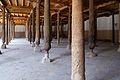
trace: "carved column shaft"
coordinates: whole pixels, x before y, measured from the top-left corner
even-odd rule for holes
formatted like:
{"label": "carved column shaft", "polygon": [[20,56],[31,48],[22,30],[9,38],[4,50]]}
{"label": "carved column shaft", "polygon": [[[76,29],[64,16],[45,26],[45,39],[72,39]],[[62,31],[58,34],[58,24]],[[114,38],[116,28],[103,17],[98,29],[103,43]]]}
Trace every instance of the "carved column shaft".
{"label": "carved column shaft", "polygon": [[45,51],[49,51],[51,47],[51,34],[50,36],[51,32],[51,29],[50,18],[51,20],[50,15],[50,0],[45,0],[44,7],[44,40],[45,44],[44,49]]}
{"label": "carved column shaft", "polygon": [[3,19],[2,23],[3,21],[2,26],[2,41],[4,45],[5,43],[5,8],[3,8],[2,14],[3,14],[2,18],[3,17],[2,21]]}
{"label": "carved column shaft", "polygon": [[36,33],[35,42],[38,47],[40,43],[40,0],[37,0],[36,7]]}
{"label": "carved column shaft", "polygon": [[35,9],[33,9],[32,18],[32,41],[34,44],[35,40]]}
{"label": "carved column shaft", "polygon": [[60,12],[58,12],[57,15],[57,45],[60,45]]}
{"label": "carved column shaft", "polygon": [[71,47],[71,7],[69,7],[69,11],[68,22],[68,49],[72,48]]}
{"label": "carved column shaft", "polygon": [[6,43],[8,46],[9,40],[9,34],[8,36],[9,32],[8,34],[9,30],[8,28],[9,26],[9,17],[8,19],[9,15],[7,11],[6,18],[6,22],[7,20],[6,25]]}
{"label": "carved column shaft", "polygon": [[72,71],[71,80],[85,80],[85,54],[84,49],[85,51],[84,42],[84,27],[83,12],[83,0],[72,0]]}

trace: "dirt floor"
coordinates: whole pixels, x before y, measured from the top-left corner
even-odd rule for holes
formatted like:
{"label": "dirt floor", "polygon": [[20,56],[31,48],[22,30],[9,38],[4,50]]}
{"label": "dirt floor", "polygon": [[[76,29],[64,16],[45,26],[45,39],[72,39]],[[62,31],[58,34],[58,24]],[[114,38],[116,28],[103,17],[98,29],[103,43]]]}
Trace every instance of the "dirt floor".
{"label": "dirt floor", "polygon": [[[52,48],[50,51],[50,58],[51,58],[53,62],[44,64],[40,62],[44,54],[45,53],[40,52],[34,52],[34,49],[31,44],[28,43],[26,39],[14,39],[7,47],[7,49],[1,49],[1,50],[3,53],[3,55],[0,55],[0,80],[71,80],[71,55],[70,50],[67,49],[67,40],[65,40],[65,39],[61,41],[61,45],[59,46],[56,45],[56,41],[54,39],[52,42]],[[87,58],[86,56],[86,80],[120,80],[120,53],[116,51],[118,46],[113,44],[109,42],[98,42],[95,51],[98,55],[97,57],[91,58]],[[86,42],[86,50],[84,51],[88,52],[88,47]],[[0,40],[0,46],[2,43],[1,42]],[[41,43],[41,47],[43,44],[44,43]]]}

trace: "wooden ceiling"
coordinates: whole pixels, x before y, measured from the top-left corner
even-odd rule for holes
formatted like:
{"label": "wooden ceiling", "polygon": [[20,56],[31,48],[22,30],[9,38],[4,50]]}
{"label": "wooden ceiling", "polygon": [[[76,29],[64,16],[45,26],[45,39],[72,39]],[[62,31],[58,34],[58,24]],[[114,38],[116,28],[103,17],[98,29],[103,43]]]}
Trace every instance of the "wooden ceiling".
{"label": "wooden ceiling", "polygon": [[[33,9],[34,6],[35,8],[36,0],[1,0],[0,5],[1,5],[0,8],[4,7],[2,6],[4,5],[6,9],[10,12],[12,20],[16,23],[14,24],[25,24],[27,20],[28,17]],[[56,21],[57,17],[57,13],[59,10],[60,14],[60,18],[63,23],[67,23],[68,19],[68,6],[71,6],[72,2],[72,0],[49,0],[52,2],[50,3],[51,9],[50,7],[51,11],[51,12],[53,23]],[[119,1],[120,0],[95,0],[95,4],[97,16],[100,17],[104,16],[108,16],[114,13],[118,13]],[[84,12],[84,19],[86,20],[88,19],[89,11],[89,0],[83,0]],[[40,3],[40,19],[43,19],[44,17],[44,0],[41,0]],[[0,20],[2,17],[2,10],[0,10]]]}

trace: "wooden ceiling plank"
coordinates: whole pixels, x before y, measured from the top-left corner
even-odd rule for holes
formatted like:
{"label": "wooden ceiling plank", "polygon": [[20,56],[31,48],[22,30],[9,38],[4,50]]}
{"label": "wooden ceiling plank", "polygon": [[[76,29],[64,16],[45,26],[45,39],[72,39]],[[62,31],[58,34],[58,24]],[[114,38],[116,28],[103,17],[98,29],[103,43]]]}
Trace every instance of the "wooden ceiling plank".
{"label": "wooden ceiling plank", "polygon": [[18,5],[18,0],[15,0],[15,3],[17,7]]}
{"label": "wooden ceiling plank", "polygon": [[[114,1],[109,1],[109,2],[101,4],[97,6],[96,5],[96,9],[97,9],[107,6],[117,3]],[[85,11],[84,9],[84,12],[88,12],[89,10],[90,9],[86,9]]]}
{"label": "wooden ceiling plank", "polygon": [[10,5],[11,7],[12,5],[12,1],[10,0],[8,0]]}
{"label": "wooden ceiling plank", "polygon": [[4,7],[8,6],[7,5],[5,1],[6,0],[0,0]]}
{"label": "wooden ceiling plank", "polygon": [[25,2],[25,0],[22,0],[22,6],[24,6]]}

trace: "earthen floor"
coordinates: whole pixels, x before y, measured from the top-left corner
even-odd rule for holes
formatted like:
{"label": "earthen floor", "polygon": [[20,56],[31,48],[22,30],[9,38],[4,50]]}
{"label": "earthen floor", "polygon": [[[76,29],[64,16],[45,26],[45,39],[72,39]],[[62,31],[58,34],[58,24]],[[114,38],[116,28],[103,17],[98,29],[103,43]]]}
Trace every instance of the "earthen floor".
{"label": "earthen floor", "polygon": [[[52,42],[52,48],[50,51],[50,57],[53,61],[54,62],[44,64],[40,62],[43,56],[43,53],[41,52],[34,52],[34,50],[29,43],[29,42],[26,41],[26,39],[14,39],[7,47],[7,49],[1,49],[3,53],[3,55],[0,55],[0,80],[72,80],[70,79],[71,73],[71,55],[70,50],[66,49],[67,43],[67,41],[66,40],[62,40],[61,44],[59,47],[57,46],[55,41]],[[87,58],[86,56],[86,80],[120,80],[120,53],[118,52],[117,51],[117,45],[115,45],[109,42],[98,42],[95,51],[98,55],[97,57],[91,58]],[[88,46],[86,46],[86,48],[85,52],[88,52]],[[0,45],[1,43],[3,41],[0,41]],[[42,43],[41,45],[43,45]]]}

